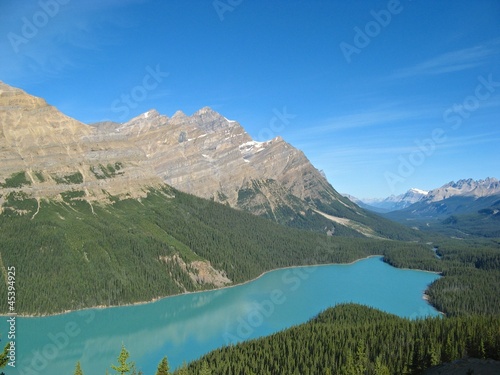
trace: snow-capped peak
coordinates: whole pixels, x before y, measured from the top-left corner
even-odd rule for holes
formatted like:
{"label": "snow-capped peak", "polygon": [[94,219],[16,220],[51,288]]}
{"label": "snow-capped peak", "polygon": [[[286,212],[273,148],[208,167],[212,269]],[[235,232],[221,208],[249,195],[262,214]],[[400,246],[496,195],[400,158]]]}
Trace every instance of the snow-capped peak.
{"label": "snow-capped peak", "polygon": [[256,147],[259,148],[263,146],[263,145],[268,142],[249,141],[244,143],[239,146],[240,150],[242,148]]}
{"label": "snow-capped peak", "polygon": [[408,190],[411,192],[412,192],[423,195],[427,195],[428,193],[428,191],[426,191],[416,188],[412,188]]}

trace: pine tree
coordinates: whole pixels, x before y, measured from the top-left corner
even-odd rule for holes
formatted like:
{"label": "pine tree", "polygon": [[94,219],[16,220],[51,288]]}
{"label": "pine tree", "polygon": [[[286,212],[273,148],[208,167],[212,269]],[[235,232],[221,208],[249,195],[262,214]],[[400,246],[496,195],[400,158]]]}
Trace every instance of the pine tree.
{"label": "pine tree", "polygon": [[486,354],[485,345],[483,339],[480,340],[479,351],[479,358],[484,359],[486,358]]}
{"label": "pine tree", "polygon": [[356,373],[360,374],[364,374],[366,370],[367,366],[368,360],[364,343],[361,341],[359,341],[358,344],[356,351],[356,364],[355,362]]}
{"label": "pine tree", "polygon": [[122,348],[120,354],[117,359],[118,359],[119,364],[118,366],[112,365],[111,364],[112,369],[116,371],[118,374],[123,375],[129,373],[133,367],[133,362],[127,362],[128,359],[130,355],[123,344],[122,343]]}
{"label": "pine tree", "polygon": [[76,366],[75,370],[74,375],[84,375],[82,369],[81,370],[81,365],[79,361],[76,364]]}
{"label": "pine tree", "polygon": [[440,356],[439,352],[435,343],[431,343],[429,349],[429,364],[431,367],[434,366],[438,365],[440,362]]}
{"label": "pine tree", "polygon": [[346,360],[341,372],[346,375],[357,375],[357,373],[355,365],[353,356],[351,350],[347,349]]}
{"label": "pine tree", "polygon": [[8,358],[10,347],[10,343],[7,343],[5,347],[3,352],[0,355],[0,368],[6,367],[5,366],[8,364],[9,360],[9,356]]}
{"label": "pine tree", "polygon": [[212,373],[212,372],[208,366],[207,362],[203,362],[203,363],[200,370],[199,375],[211,375]]}
{"label": "pine tree", "polygon": [[374,374],[377,375],[390,375],[390,372],[387,366],[383,364],[381,358],[379,357],[377,357],[375,363]]}
{"label": "pine tree", "polygon": [[168,362],[167,357],[163,357],[163,358],[159,364],[158,367],[156,374],[157,375],[170,375],[169,368],[170,370]]}
{"label": "pine tree", "polygon": [[182,366],[176,371],[176,375],[189,375],[189,374],[186,362],[183,362]]}

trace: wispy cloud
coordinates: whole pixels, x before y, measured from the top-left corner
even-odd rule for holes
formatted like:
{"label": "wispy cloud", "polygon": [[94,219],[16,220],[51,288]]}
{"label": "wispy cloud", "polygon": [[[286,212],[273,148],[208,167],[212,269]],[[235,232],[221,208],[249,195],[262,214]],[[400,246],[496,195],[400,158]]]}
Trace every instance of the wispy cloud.
{"label": "wispy cloud", "polygon": [[38,82],[61,74],[80,65],[79,53],[91,51],[98,51],[104,46],[116,43],[115,39],[109,32],[96,35],[93,31],[102,29],[102,25],[111,25],[117,29],[128,27],[130,22],[121,18],[114,10],[135,4],[140,4],[144,0],[112,0],[104,2],[95,0],[91,0],[84,2],[71,2],[57,7],[50,15],[46,15],[46,23],[32,30],[30,34],[23,34],[23,26],[26,20],[32,20],[35,14],[40,14],[44,12],[38,3],[32,2],[28,6],[6,9],[9,13],[7,21],[0,25],[0,34],[7,36],[0,39],[0,56],[2,60],[0,67],[0,77],[7,78],[14,81],[18,79]]}
{"label": "wispy cloud", "polygon": [[491,143],[500,143],[500,132],[490,132],[488,133],[483,133],[479,134],[462,136],[458,137],[452,137],[440,146],[441,149],[446,149],[455,150],[461,153],[464,153],[464,151],[467,147],[474,146]]}
{"label": "wispy cloud", "polygon": [[408,127],[408,123],[436,117],[436,113],[434,108],[412,108],[404,109],[400,106],[396,104],[393,108],[378,108],[361,111],[357,113],[344,114],[324,120],[319,124],[308,127],[307,130],[300,129],[299,137],[325,135],[340,131],[374,127],[381,128],[394,126],[395,123],[405,123]]}
{"label": "wispy cloud", "polygon": [[[393,163],[400,155],[404,156],[420,151],[419,145],[414,141],[423,139],[420,137],[401,142],[382,134],[369,139],[365,139],[355,143],[349,143],[349,145],[342,145],[342,142],[333,142],[329,139],[322,137],[300,140],[296,142],[292,142],[293,145],[307,151],[306,154],[321,165],[327,165],[334,164],[336,169],[343,168],[347,171],[375,163],[377,165],[385,165]],[[460,136],[453,133],[445,133],[446,139],[443,143],[436,144],[436,149],[442,155],[452,155],[459,154],[463,155],[468,150],[475,150],[478,146],[499,143],[500,141],[500,132],[495,131],[493,132],[485,132]]]}
{"label": "wispy cloud", "polygon": [[318,131],[325,131],[323,130],[331,131],[356,128],[367,127],[383,124],[410,118],[416,114],[410,111],[400,110],[378,110],[352,114],[342,116],[329,120],[327,124],[314,128]]}
{"label": "wispy cloud", "polygon": [[472,47],[449,52],[440,55],[409,67],[401,69],[395,72],[391,78],[402,78],[425,75],[436,75],[461,71],[480,66],[487,62],[491,56],[499,53],[500,40],[496,39],[483,44]]}

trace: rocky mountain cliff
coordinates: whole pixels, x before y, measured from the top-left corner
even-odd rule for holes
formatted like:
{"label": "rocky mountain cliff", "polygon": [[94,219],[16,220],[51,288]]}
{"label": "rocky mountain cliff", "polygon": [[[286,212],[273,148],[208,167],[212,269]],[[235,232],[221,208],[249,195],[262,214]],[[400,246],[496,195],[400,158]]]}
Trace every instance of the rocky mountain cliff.
{"label": "rocky mountain cliff", "polygon": [[[254,213],[278,219],[284,209],[304,210],[304,202],[313,202],[319,200],[326,204],[343,199],[308,160],[302,152],[296,149],[279,137],[265,142],[255,142],[239,123],[227,119],[206,106],[189,117],[178,111],[171,119],[161,115],[155,111],[150,111],[131,120],[116,129],[115,133],[125,134],[130,141],[144,153],[147,165],[166,183],[183,191],[199,196],[249,210]],[[348,208],[355,210],[355,206],[351,204]]]}
{"label": "rocky mountain cliff", "polygon": [[65,191],[83,192],[73,199],[95,202],[110,202],[117,197],[141,198],[149,187],[167,184],[185,192],[243,209],[288,225],[328,231],[347,232],[375,236],[377,220],[336,192],[321,173],[309,161],[303,153],[278,137],[265,142],[255,142],[239,123],[228,119],[206,106],[190,116],[178,111],[170,118],[152,110],[138,116],[123,124],[107,122],[86,125],[63,114],[42,99],[34,97],[20,90],[0,82],[0,152],[3,161],[0,167],[0,202],[4,207],[5,197],[11,192],[16,191],[38,199],[56,198]]}
{"label": "rocky mountain cliff", "polygon": [[52,198],[65,191],[77,189],[85,192],[84,199],[90,202],[105,199],[108,194],[119,195],[136,195],[144,185],[158,185],[163,182],[144,162],[146,158],[140,149],[127,141],[125,137],[103,137],[92,127],[77,121],[63,114],[54,107],[47,104],[43,99],[34,97],[0,82],[0,154],[2,161],[0,165],[0,185],[3,195],[13,189],[37,198]]}

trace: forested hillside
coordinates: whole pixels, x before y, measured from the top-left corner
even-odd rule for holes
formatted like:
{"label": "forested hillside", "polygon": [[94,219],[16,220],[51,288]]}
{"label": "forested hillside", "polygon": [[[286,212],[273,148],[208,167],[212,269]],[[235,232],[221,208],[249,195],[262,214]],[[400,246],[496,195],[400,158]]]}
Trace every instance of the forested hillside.
{"label": "forested hillside", "polygon": [[212,375],[244,374],[275,375],[306,375],[327,374],[360,375],[421,374],[425,369],[443,362],[449,362],[465,356],[484,358],[500,359],[500,316],[476,316],[445,318],[434,318],[412,321],[359,305],[347,304],[328,309],[308,322],[270,336],[219,349],[188,365],[188,369],[179,370],[174,374],[201,374],[202,369],[208,369]]}
{"label": "forested hillside", "polygon": [[433,305],[448,316],[456,316],[468,314],[500,314],[500,241],[492,239],[477,239],[463,240],[451,239],[439,236],[433,238],[436,242],[436,255],[425,248],[388,248],[385,254],[385,261],[396,267],[403,268],[412,268],[439,272],[444,276],[432,283],[427,292]]}
{"label": "forested hillside", "polygon": [[[138,302],[188,291],[208,289],[223,285],[216,278],[201,280],[198,276],[202,271],[196,264],[209,262],[214,274],[235,284],[251,279],[270,269],[294,265],[349,262],[370,255],[381,254],[390,265],[441,272],[446,276],[431,285],[428,293],[433,304],[448,315],[467,313],[498,313],[500,309],[500,244],[494,240],[457,241],[439,237],[431,238],[439,248],[440,260],[430,249],[435,245],[364,238],[348,238],[289,228],[215,202],[201,199],[167,187],[162,190],[151,190],[146,198],[117,200],[111,205],[90,204],[79,199],[83,193],[76,191],[65,193],[62,201],[37,201],[12,193],[7,197],[0,220],[0,249],[2,273],[9,266],[16,266],[18,294],[16,304],[17,312],[27,314],[44,314],[100,305],[116,305]],[[0,298],[7,298],[5,284],[0,285]],[[5,305],[1,313],[8,312]]]}

